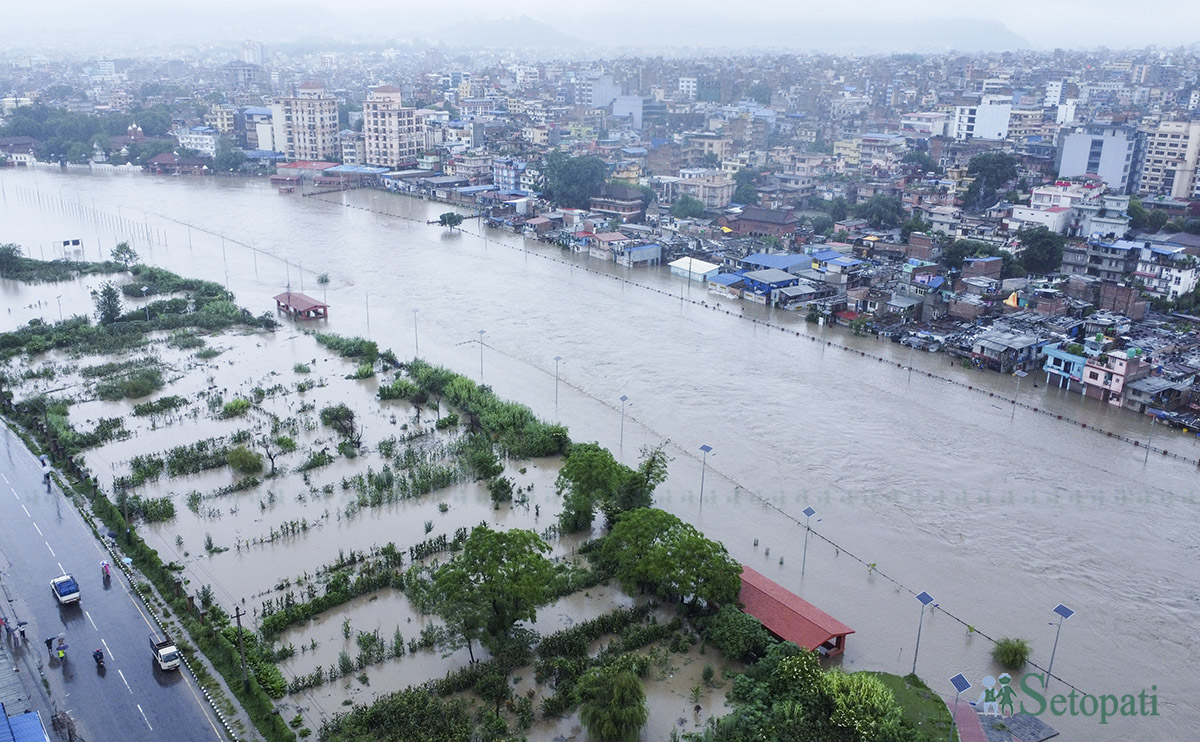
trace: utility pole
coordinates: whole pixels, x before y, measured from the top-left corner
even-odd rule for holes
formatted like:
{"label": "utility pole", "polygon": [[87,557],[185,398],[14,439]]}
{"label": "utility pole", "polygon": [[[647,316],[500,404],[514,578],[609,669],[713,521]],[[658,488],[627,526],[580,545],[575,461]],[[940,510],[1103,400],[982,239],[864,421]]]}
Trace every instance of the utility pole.
{"label": "utility pole", "polygon": [[235,606],[235,618],[237,622],[239,651],[241,658],[243,691],[249,692],[249,684],[247,672],[242,629],[240,618],[245,614],[240,608],[240,606]]}

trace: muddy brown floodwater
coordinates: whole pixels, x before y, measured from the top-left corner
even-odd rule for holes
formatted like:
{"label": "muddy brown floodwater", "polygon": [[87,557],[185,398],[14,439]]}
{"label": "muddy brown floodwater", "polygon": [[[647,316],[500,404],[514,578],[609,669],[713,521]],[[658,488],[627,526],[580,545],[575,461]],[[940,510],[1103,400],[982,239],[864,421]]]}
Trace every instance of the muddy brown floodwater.
{"label": "muddy brown floodwater", "polygon": [[[449,207],[371,190],[309,197],[279,195],[262,181],[7,170],[0,172],[0,240],[22,243],[34,257],[67,239],[83,239],[83,257],[97,259],[120,237],[128,237],[147,262],[227,285],[257,314],[287,285],[329,301],[329,331],[368,336],[402,357],[420,355],[491,385],[499,394],[569,426],[573,440],[596,440],[632,464],[641,446],[670,440],[670,479],[658,490],[658,504],[725,543],[732,554],[855,628],[841,665],[848,670],[911,671],[919,615],[915,592],[929,591],[939,606],[924,618],[917,672],[940,694],[953,697],[947,678],[961,671],[975,684],[999,670],[990,662],[991,635],[1029,638],[1035,664],[1046,667],[1055,637],[1053,606],[1061,602],[1078,612],[1062,626],[1050,692],[1157,693],[1159,716],[1118,718],[1101,727],[1096,717],[1047,717],[1068,739],[1189,739],[1198,725],[1195,628],[1200,622],[1200,537],[1195,530],[1198,439],[1160,428],[1152,433],[1145,418],[1049,387],[1035,372],[1019,390],[1021,401],[1053,414],[1012,407],[1014,379],[953,367],[945,357],[807,324],[798,316],[715,298],[660,269],[628,270],[468,223],[453,234],[425,223]],[[168,557],[179,529],[194,558],[205,531],[219,543],[260,536],[297,513],[331,513],[302,538],[189,561],[194,581],[212,584],[219,599],[254,605],[266,582],[335,558],[337,549],[420,540],[424,519],[435,521],[434,533],[482,520],[540,528],[554,517],[552,471],[527,470],[542,508],[540,523],[521,508],[496,514],[477,485],[462,485],[423,499],[339,520],[340,490],[328,503],[298,502],[294,491],[261,508],[258,490],[212,501],[221,517],[196,516],[181,507],[179,523],[158,527]],[[230,349],[210,362],[215,385],[232,388],[277,372],[291,384],[293,363],[315,355],[303,337],[284,329],[273,337],[213,341]],[[22,288],[0,281],[7,328],[33,317],[56,318],[59,294],[66,315],[91,311],[85,285]],[[381,596],[378,607],[356,604],[347,615],[388,635],[408,609]],[[655,716],[648,738],[660,739],[680,715],[679,688],[660,693],[651,688]],[[341,641],[339,616],[315,625],[321,658]],[[141,435],[105,450],[115,464],[151,444]],[[1191,460],[1165,458],[1091,428],[1153,443]],[[152,448],[190,434],[182,421],[156,436]],[[406,679],[423,661],[408,656],[386,672]],[[805,506],[816,509],[803,576]],[[171,488],[220,486],[214,474],[193,484],[169,479]],[[348,371],[318,364],[312,375],[338,379]],[[925,370],[994,393],[994,397],[926,375]],[[355,465],[341,461],[320,477],[345,476]],[[710,445],[701,504],[701,444]],[[300,654],[293,661],[299,673],[316,663]],[[319,705],[341,703],[332,686]],[[451,506],[444,516],[428,506],[440,500]],[[371,425],[391,429],[385,411]]]}

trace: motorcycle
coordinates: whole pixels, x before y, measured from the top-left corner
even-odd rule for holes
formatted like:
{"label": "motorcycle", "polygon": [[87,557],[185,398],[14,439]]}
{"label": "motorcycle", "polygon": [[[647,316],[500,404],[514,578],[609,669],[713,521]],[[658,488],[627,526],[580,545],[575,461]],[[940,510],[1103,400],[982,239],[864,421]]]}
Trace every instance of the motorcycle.
{"label": "motorcycle", "polygon": [[92,654],[95,661],[98,669],[102,669],[104,666],[104,655],[102,650],[96,649]]}

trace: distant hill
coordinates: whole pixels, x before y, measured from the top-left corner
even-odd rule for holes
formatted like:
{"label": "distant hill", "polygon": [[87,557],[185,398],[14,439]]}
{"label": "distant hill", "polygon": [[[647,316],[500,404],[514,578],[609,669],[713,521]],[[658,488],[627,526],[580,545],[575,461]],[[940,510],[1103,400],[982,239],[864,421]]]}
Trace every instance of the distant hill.
{"label": "distant hill", "polygon": [[452,47],[473,48],[528,48],[533,47],[551,49],[578,48],[583,42],[567,35],[550,25],[526,16],[491,19],[478,19],[464,20],[442,29],[420,34],[423,41],[440,42]]}

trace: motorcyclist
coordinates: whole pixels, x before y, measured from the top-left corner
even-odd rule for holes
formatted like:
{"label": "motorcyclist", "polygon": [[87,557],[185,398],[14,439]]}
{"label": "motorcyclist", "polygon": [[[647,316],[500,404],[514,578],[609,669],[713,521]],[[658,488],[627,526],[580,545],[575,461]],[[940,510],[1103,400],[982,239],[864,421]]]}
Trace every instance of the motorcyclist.
{"label": "motorcyclist", "polygon": [[104,655],[102,650],[98,648],[92,654],[92,655],[98,666],[103,666],[104,662]]}
{"label": "motorcyclist", "polygon": [[101,563],[103,579],[106,581],[110,579],[111,573],[110,564],[104,559]]}

